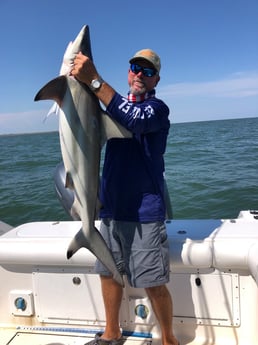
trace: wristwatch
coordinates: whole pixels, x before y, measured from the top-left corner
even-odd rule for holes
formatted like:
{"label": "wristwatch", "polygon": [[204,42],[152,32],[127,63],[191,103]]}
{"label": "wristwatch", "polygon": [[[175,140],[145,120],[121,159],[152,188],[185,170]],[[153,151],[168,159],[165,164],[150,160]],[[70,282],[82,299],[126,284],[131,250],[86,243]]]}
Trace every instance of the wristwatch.
{"label": "wristwatch", "polygon": [[90,89],[94,92],[96,92],[101,86],[103,82],[103,80],[100,76],[98,79],[93,79],[90,85]]}

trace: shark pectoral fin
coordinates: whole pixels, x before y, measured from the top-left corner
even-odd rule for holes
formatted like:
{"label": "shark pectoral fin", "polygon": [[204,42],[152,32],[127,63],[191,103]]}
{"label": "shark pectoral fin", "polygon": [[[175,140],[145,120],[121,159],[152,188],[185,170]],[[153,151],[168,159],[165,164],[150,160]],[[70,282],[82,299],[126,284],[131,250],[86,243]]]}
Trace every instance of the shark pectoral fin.
{"label": "shark pectoral fin", "polygon": [[80,229],[75,236],[71,242],[68,248],[67,253],[67,259],[70,259],[79,249],[83,247],[88,248],[89,244],[89,243],[82,230],[83,229]]}
{"label": "shark pectoral fin", "polygon": [[117,268],[113,257],[102,236],[98,230],[94,226],[90,233],[90,240],[87,239],[84,233],[82,227],[73,239],[70,244],[67,251],[67,259],[70,259],[80,248],[84,247],[91,251],[102,263],[110,272],[113,276],[113,278],[116,282],[122,286],[124,286],[123,278]]}
{"label": "shark pectoral fin", "polygon": [[48,112],[46,116],[47,119],[50,115],[56,114],[55,115],[59,114],[58,113],[60,108],[59,107],[57,103],[55,102],[51,107]]}
{"label": "shark pectoral fin", "polygon": [[67,77],[65,76],[60,76],[56,78],[47,83],[46,85],[42,87],[36,95],[34,99],[34,101],[45,100],[53,100],[61,107],[63,99],[67,89]]}
{"label": "shark pectoral fin", "polygon": [[106,113],[102,112],[101,115],[101,137],[106,139],[103,140],[105,141],[111,138],[130,138],[132,137],[132,133],[125,128],[116,121],[110,118]]}

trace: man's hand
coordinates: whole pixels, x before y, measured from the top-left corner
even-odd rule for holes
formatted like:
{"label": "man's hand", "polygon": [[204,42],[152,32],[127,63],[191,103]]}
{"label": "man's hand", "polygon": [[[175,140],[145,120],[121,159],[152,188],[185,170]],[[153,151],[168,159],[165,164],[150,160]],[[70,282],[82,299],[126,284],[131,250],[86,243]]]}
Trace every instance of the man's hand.
{"label": "man's hand", "polygon": [[98,79],[99,75],[92,61],[86,56],[79,52],[76,56],[74,60],[73,67],[70,73],[70,75],[74,76],[75,78],[89,86],[90,85],[92,80],[94,79]]}
{"label": "man's hand", "polygon": [[[74,60],[74,64],[72,69],[70,73],[71,76],[73,76],[80,81],[84,83],[88,86],[91,84],[92,80],[101,78],[100,77],[98,73],[96,68],[91,59],[84,55],[80,52],[76,56]],[[101,86],[95,93],[96,95],[102,103],[106,106],[108,106],[108,105],[115,94],[115,90],[108,84],[104,81]]]}

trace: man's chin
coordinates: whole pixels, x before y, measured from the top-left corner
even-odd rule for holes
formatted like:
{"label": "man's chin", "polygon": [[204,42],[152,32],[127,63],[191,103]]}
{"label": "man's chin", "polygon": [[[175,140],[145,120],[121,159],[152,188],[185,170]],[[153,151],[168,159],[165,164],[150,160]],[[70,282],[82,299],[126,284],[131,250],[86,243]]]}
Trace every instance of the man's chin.
{"label": "man's chin", "polygon": [[130,90],[131,94],[135,95],[136,96],[142,95],[142,94],[146,93],[146,89],[144,88],[138,89],[140,88],[131,87]]}

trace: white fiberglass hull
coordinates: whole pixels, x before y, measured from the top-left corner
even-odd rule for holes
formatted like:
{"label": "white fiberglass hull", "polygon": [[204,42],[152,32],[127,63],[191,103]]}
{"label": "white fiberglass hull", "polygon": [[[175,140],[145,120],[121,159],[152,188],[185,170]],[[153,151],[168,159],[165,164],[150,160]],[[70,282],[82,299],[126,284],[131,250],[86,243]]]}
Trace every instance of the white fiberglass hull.
{"label": "white fiberglass hull", "polygon": [[[102,301],[99,278],[94,272],[95,257],[85,249],[79,250],[69,262],[66,258],[67,247],[71,239],[80,227],[80,222],[38,222],[25,224],[13,229],[5,228],[0,240],[0,345],[51,345],[81,345],[92,339],[95,333],[105,328],[105,315]],[[174,329],[181,345],[258,345],[258,253],[258,223],[256,212],[243,211],[236,220],[175,220],[167,221],[167,226],[170,245],[171,278],[168,287],[172,294],[174,305]],[[132,289],[126,282],[120,316],[121,326],[128,344],[160,344],[160,332],[149,301],[143,289]]]}

